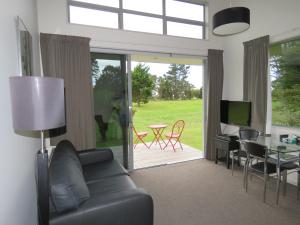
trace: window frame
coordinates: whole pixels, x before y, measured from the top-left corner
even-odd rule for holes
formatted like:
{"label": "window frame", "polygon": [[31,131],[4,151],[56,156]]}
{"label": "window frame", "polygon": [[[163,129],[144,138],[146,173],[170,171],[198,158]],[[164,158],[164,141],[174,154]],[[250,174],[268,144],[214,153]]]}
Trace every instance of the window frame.
{"label": "window frame", "polygon": [[[119,0],[119,8],[114,7],[95,4],[92,3],[80,2],[80,0],[67,0],[68,22],[72,24],[77,24],[75,23],[71,23],[70,18],[70,6],[78,7],[82,8],[102,11],[114,13],[118,14],[118,30],[124,30],[124,24],[123,15],[124,13],[129,14],[149,17],[152,18],[157,18],[162,19],[162,29],[163,33],[158,35],[164,35],[173,36],[175,35],[167,35],[167,22],[175,22],[190,25],[194,25],[199,26],[199,29],[202,28],[202,39],[200,38],[185,37],[181,36],[176,36],[177,37],[190,38],[195,39],[202,40],[206,39],[206,32],[207,26],[206,19],[207,3],[203,2],[197,2],[197,3],[192,0],[175,0],[185,3],[199,5],[203,7],[203,21],[199,21],[168,16],[166,14],[166,0],[161,0],[162,4],[162,15],[156,14],[126,9],[123,8],[123,0]],[[137,31],[132,32],[139,32],[148,33],[149,32]],[[114,28],[108,28],[111,29],[116,29]]]}

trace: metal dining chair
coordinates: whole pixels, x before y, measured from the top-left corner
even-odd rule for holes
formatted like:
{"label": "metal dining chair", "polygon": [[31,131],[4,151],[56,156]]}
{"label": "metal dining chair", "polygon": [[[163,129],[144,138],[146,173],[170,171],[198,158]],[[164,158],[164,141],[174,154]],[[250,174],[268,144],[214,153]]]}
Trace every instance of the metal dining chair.
{"label": "metal dining chair", "polygon": [[[241,144],[246,151],[247,153],[247,157],[245,167],[245,172],[244,177],[245,187],[246,193],[248,190],[248,174],[250,173],[255,176],[259,178],[264,180],[263,202],[265,202],[266,198],[266,194],[267,182],[270,174],[275,174],[276,172],[276,165],[273,163],[269,163],[268,160],[268,149],[264,146],[257,143],[252,142],[248,141],[241,141]],[[252,163],[253,159],[256,159],[257,161],[256,163]],[[257,174],[262,174],[262,176],[261,176]]]}
{"label": "metal dining chair", "polygon": [[[168,140],[167,143],[163,149],[165,149],[170,143],[173,149],[175,153],[176,149],[175,151],[175,146],[178,142],[179,144],[181,149],[183,150],[183,148],[180,141],[181,136],[185,126],[185,122],[183,120],[179,120],[175,122],[172,129],[172,132],[168,133],[165,135]],[[174,142],[171,141],[173,140]]]}
{"label": "metal dining chair", "polygon": [[[245,128],[241,128],[239,131],[239,140],[248,140],[257,141],[259,134],[259,132],[253,129]],[[243,161],[246,161],[247,155],[246,151],[245,150],[241,145],[240,148],[241,149],[235,150],[232,152],[232,164],[231,168],[232,170],[232,174],[233,176],[234,166],[234,161],[237,159],[240,166],[241,162],[241,158],[242,158],[246,159]]]}
{"label": "metal dining chair", "polygon": [[[281,163],[280,164],[280,171],[282,171],[283,185],[283,193],[284,197],[286,195],[287,183],[287,175],[291,173],[298,172],[300,168],[299,167],[299,163],[297,164],[295,163],[296,161],[294,156],[290,155],[286,155],[281,157],[284,157],[284,161]],[[300,177],[299,176],[300,174],[298,173],[297,192],[297,199],[299,199],[299,191],[300,185],[299,181]],[[274,164],[278,163],[277,162],[277,160],[274,161],[274,160],[273,156],[270,162]],[[283,146],[279,146],[276,148],[280,148],[284,150],[287,147]],[[277,205],[278,203],[278,196],[277,198]],[[298,156],[298,160],[299,162],[299,158]],[[288,171],[292,171],[290,172],[288,173]],[[279,193],[280,192],[276,193],[279,194]]]}
{"label": "metal dining chair", "polygon": [[[296,162],[293,160],[288,163],[283,164],[282,167],[285,169],[284,172],[283,176],[284,184],[288,183],[287,182],[287,176],[292,173],[297,173],[297,198],[299,201],[300,187],[300,156],[299,154],[298,163],[298,164],[293,163]],[[283,194],[286,195],[286,186],[285,184],[283,187]],[[287,172],[290,171],[289,173]]]}
{"label": "metal dining chair", "polygon": [[[241,141],[241,144],[246,151],[247,157],[245,166],[244,181],[246,192],[248,188],[248,177],[249,171],[253,175],[257,176],[258,178],[262,178],[264,181],[264,187],[263,202],[265,202],[266,196],[266,188],[268,179],[270,174],[276,174],[276,164],[273,160],[269,158],[269,151],[266,146],[254,142],[243,140],[245,141]],[[285,195],[286,190],[287,176],[287,171],[292,170],[298,167],[295,163],[290,162],[280,165],[280,175],[276,178],[281,180],[281,176],[283,176],[283,194]],[[255,163],[252,162],[255,158],[257,162]],[[258,174],[263,174],[263,176],[259,176]]]}

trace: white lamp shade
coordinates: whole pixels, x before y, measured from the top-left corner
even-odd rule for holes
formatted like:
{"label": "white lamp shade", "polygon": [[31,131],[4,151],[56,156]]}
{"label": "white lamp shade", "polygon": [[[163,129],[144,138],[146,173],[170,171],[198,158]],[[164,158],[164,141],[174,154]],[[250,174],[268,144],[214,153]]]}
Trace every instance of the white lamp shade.
{"label": "white lamp shade", "polygon": [[214,33],[218,35],[224,36],[228,35],[235,34],[242,32],[248,29],[251,26],[247,23],[238,22],[234,23],[230,23],[218,26],[219,27],[215,28]]}
{"label": "white lamp shade", "polygon": [[13,126],[15,130],[44,130],[61,127],[65,125],[64,83],[63,79],[46,77],[29,76],[9,77],[10,84],[11,98],[12,110]]}

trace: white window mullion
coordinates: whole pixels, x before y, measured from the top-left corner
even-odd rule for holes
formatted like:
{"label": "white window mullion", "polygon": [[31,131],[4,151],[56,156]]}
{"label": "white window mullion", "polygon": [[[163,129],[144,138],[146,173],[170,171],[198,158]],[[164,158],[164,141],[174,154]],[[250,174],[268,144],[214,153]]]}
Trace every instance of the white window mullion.
{"label": "white window mullion", "polygon": [[119,10],[120,8],[119,12],[119,16],[118,14],[119,18],[119,26],[118,24],[119,28],[119,29],[123,30],[124,28],[123,12],[123,0],[119,0]]}
{"label": "white window mullion", "polygon": [[166,35],[167,35],[167,26],[166,11],[166,0],[162,0],[162,4],[163,16],[163,34]]}

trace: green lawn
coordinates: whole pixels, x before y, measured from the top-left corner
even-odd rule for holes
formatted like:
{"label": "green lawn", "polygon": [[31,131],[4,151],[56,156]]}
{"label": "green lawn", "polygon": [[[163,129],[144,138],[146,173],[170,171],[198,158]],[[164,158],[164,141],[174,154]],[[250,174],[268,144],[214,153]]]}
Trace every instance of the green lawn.
{"label": "green lawn", "polygon": [[147,127],[151,124],[157,124],[161,123],[169,125],[164,132],[170,132],[173,124],[177,120],[181,119],[185,121],[185,128],[181,139],[183,143],[191,146],[201,150],[203,149],[203,114],[202,100],[188,100],[166,101],[151,101],[147,104],[143,104],[138,108],[135,104],[134,107],[135,113],[133,119],[134,125],[137,131],[148,131],[149,135],[144,139],[147,141],[153,141],[153,135],[152,130]]}

